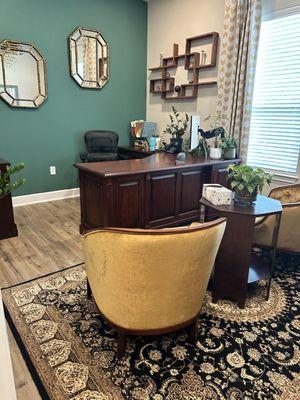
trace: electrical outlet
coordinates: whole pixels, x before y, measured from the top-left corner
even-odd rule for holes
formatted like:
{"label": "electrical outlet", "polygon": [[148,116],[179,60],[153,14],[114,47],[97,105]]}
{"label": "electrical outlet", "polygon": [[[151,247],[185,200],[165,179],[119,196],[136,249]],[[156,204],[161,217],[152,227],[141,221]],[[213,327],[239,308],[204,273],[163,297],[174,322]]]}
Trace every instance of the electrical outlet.
{"label": "electrical outlet", "polygon": [[50,166],[50,175],[56,175],[56,166]]}

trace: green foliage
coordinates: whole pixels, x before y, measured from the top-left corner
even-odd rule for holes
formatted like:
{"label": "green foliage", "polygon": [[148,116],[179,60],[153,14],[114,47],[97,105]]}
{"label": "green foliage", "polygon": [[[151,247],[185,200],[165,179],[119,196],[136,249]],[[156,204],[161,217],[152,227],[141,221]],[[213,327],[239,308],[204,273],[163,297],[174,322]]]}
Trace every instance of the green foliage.
{"label": "green foliage", "polygon": [[208,121],[209,125],[209,129],[215,129],[219,128],[224,127],[225,121],[225,115],[221,114],[209,114],[204,120],[204,121]]}
{"label": "green foliage", "polygon": [[0,199],[6,195],[19,187],[25,183],[25,179],[24,178],[20,178],[13,182],[10,181],[10,177],[14,174],[24,169],[24,163],[20,163],[13,167],[9,167],[6,172],[0,172]]}
{"label": "green foliage", "polygon": [[185,118],[183,121],[180,117],[180,115],[177,110],[173,105],[172,109],[174,116],[171,114],[169,115],[170,119],[170,125],[169,123],[164,131],[164,133],[170,134],[173,138],[178,138],[182,137],[185,133],[188,126],[189,119],[188,114],[185,114]]}
{"label": "green foliage", "polygon": [[[210,114],[203,120],[208,122],[208,126],[210,130],[214,129],[217,133],[219,135],[221,134],[221,129],[224,129],[225,121],[226,118],[224,114]],[[220,143],[220,138],[218,137],[220,136],[216,136],[214,140],[214,146],[215,148],[220,147],[222,147],[222,143]],[[220,134],[219,132],[220,130]]]}
{"label": "green foliage", "polygon": [[237,144],[234,138],[230,138],[229,136],[225,136],[225,137],[221,139],[221,147],[224,151],[227,150],[231,149],[235,149],[237,148]]}
{"label": "green foliage", "polygon": [[261,193],[265,183],[270,184],[272,179],[272,175],[266,172],[260,168],[255,169],[249,166],[245,165],[230,165],[228,168],[228,179],[230,183],[232,189],[240,191],[247,190],[250,195],[254,195],[253,194],[257,188]]}
{"label": "green foliage", "polygon": [[205,139],[206,138],[203,138],[199,140],[199,142],[198,146],[194,148],[194,149],[190,151],[191,154],[197,156],[205,156],[207,159],[209,151],[209,147]]}

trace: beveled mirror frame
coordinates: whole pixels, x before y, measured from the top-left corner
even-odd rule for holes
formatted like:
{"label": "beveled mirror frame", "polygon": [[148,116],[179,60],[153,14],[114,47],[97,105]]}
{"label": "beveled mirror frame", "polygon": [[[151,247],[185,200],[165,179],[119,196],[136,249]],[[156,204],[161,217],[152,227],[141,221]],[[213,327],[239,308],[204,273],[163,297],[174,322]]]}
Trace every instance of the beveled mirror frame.
{"label": "beveled mirror frame", "polygon": [[[100,90],[108,82],[110,73],[109,64],[109,46],[107,42],[99,31],[90,28],[78,27],[69,35],[68,40],[69,51],[70,67],[70,72],[71,76],[76,82],[80,87],[88,89],[95,89]],[[78,54],[76,42],[83,37],[88,37],[93,38],[97,40],[101,47],[106,47],[106,52],[107,74],[99,75],[99,64],[97,61],[96,68],[98,80],[92,81],[85,80],[78,72]],[[98,61],[98,50],[96,45],[96,58]],[[91,34],[90,36],[85,32],[90,32]]]}
{"label": "beveled mirror frame", "polygon": [[[6,39],[0,42],[0,68],[2,69],[3,83],[3,89],[0,89],[0,96],[6,103],[12,107],[21,108],[37,108],[48,98],[45,60],[37,48],[32,43],[28,43],[11,40]],[[4,51],[6,50],[12,53],[26,53],[30,54],[32,58],[36,61],[37,72],[38,88],[39,95],[32,99],[15,98],[8,92],[7,87],[5,76],[5,66],[3,60],[3,54],[1,54],[1,50]],[[45,79],[40,79],[42,75]]]}

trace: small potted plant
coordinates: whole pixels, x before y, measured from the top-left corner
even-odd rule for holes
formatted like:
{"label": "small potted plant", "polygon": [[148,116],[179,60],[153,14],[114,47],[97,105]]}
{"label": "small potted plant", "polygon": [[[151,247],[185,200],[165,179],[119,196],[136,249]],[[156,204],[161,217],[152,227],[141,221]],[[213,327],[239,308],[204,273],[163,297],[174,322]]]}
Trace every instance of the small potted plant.
{"label": "small potted plant", "polygon": [[221,140],[221,147],[223,151],[223,155],[224,159],[235,159],[236,157],[237,144],[234,138],[230,138],[229,136],[224,136]]}
{"label": "small potted plant", "polygon": [[[210,129],[215,131],[216,133],[221,132],[219,133],[224,132],[223,126],[224,124],[224,118],[225,118],[223,114],[209,114],[204,120],[204,121],[208,121]],[[220,135],[217,134],[214,139],[214,142],[212,146],[210,146],[210,155],[209,153],[210,158],[215,159],[220,159],[222,156],[222,152]]]}
{"label": "small potted plant", "polygon": [[165,147],[167,151],[167,147],[171,146],[172,148],[172,144],[176,145],[177,151],[178,152],[182,152],[183,137],[186,132],[188,125],[189,119],[188,114],[185,114],[185,118],[183,119],[180,118],[180,115],[177,110],[173,105],[172,109],[174,116],[171,114],[169,115],[170,119],[170,125],[169,123],[164,131],[164,133],[169,134],[171,135],[171,139],[170,144]]}
{"label": "small potted plant", "polygon": [[261,194],[264,184],[266,183],[270,185],[272,179],[272,175],[259,168],[256,169],[246,165],[230,165],[228,168],[228,180],[232,189],[235,193],[235,202],[247,205],[251,205],[257,198],[258,190]]}
{"label": "small potted plant", "polygon": [[24,184],[25,180],[24,178],[20,178],[15,181],[16,182],[11,182],[10,179],[11,175],[12,175],[24,169],[24,163],[20,163],[16,165],[17,166],[7,168],[7,170],[3,172],[0,172],[0,200],[5,196]]}

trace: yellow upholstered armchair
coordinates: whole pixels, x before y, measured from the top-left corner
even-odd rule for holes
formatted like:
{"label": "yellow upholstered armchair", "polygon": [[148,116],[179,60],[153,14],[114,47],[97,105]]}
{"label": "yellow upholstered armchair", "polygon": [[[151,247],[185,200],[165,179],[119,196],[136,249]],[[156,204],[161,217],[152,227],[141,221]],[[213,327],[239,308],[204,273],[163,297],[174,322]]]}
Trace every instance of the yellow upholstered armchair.
{"label": "yellow upholstered armchair", "polygon": [[226,223],[225,219],[219,219],[215,221],[195,226],[165,229],[148,230],[136,229],[110,228],[88,232],[83,238],[83,243],[88,281],[88,294],[92,294],[101,314],[118,332],[118,355],[122,357],[126,348],[126,334],[145,335],[161,334],[174,331],[189,326],[190,339],[196,341],[196,322],[207,287],[209,278],[224,231]]}
{"label": "yellow upholstered armchair", "polygon": [[[282,204],[283,209],[278,239],[277,249],[290,252],[300,252],[300,183],[276,188],[270,191],[269,197],[279,200]],[[271,245],[275,218],[272,216],[268,216],[257,221],[254,234],[254,242],[255,246],[268,247]]]}

